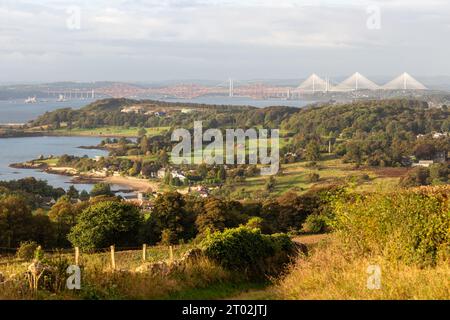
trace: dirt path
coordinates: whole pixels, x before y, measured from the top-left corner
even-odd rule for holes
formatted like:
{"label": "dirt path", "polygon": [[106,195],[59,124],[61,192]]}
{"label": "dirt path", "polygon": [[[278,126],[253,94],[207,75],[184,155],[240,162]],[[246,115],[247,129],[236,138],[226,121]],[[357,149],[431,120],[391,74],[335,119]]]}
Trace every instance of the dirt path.
{"label": "dirt path", "polygon": [[330,236],[327,234],[313,234],[311,235],[304,235],[298,236],[292,239],[295,242],[304,244],[308,246],[315,245],[319,243],[319,242],[328,238]]}

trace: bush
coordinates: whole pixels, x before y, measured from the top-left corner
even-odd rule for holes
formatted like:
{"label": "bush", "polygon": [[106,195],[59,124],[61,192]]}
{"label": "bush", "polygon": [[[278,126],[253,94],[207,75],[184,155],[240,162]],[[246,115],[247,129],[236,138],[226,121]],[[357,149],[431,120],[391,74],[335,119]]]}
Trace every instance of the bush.
{"label": "bush", "polygon": [[320,179],[320,175],[316,173],[309,173],[307,177],[307,181],[311,183],[318,182]]}
{"label": "bush", "polygon": [[177,236],[175,232],[170,229],[164,229],[161,234],[161,239],[160,244],[163,245],[169,245],[176,244],[177,242]]}
{"label": "bush", "polygon": [[245,273],[249,276],[254,276],[259,277],[268,274],[272,274],[280,271],[283,266],[288,260],[289,255],[293,252],[294,246],[288,236],[283,234],[271,235],[262,235],[260,229],[253,229],[246,227],[238,227],[240,228],[229,229],[209,235],[206,238],[201,244],[207,257],[219,263],[225,268]]}
{"label": "bush", "polygon": [[123,202],[111,201],[100,202],[90,206],[81,213],[79,217],[78,222],[72,229],[68,237],[73,246],[77,246],[84,249],[88,249],[103,248],[111,245],[122,246],[131,246],[136,244],[139,236],[139,232],[141,224],[141,217],[139,211],[134,205]]}
{"label": "bush", "polygon": [[21,242],[20,246],[18,249],[16,254],[17,258],[22,259],[27,261],[31,261],[34,258],[36,249],[40,246],[34,241],[27,241],[25,242]]}
{"label": "bush", "polygon": [[327,220],[325,216],[324,215],[316,214],[310,214],[306,219],[302,226],[302,231],[308,233],[322,233],[326,231],[327,225]]}
{"label": "bush", "polygon": [[445,257],[450,243],[450,235],[448,231],[450,227],[450,214],[448,202],[448,196],[450,192],[450,188],[446,187],[439,189],[435,186],[434,189],[427,189],[411,190],[393,194],[374,194],[366,196],[359,196],[351,201],[344,199],[338,200],[335,206],[335,216],[334,227],[347,247],[360,254],[371,254],[383,256],[391,260],[399,260],[408,264],[429,265],[434,265],[440,257]]}

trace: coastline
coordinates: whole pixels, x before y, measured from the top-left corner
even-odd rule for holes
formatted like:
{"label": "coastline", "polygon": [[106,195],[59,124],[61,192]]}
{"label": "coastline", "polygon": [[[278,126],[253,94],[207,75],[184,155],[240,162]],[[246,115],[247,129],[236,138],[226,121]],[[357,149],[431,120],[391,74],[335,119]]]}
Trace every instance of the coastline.
{"label": "coastline", "polygon": [[69,167],[60,167],[50,166],[44,163],[35,160],[22,163],[18,163],[10,164],[10,167],[21,169],[37,169],[48,174],[62,175],[72,177],[70,181],[74,184],[85,184],[106,183],[121,186],[135,192],[145,192],[158,191],[160,188],[160,183],[158,182],[140,178],[115,175],[111,176],[102,175],[88,172],[79,173],[76,169]]}
{"label": "coastline", "polygon": [[85,137],[108,138],[116,138],[120,137],[127,138],[136,138],[138,135],[104,134],[88,134],[78,133],[64,132],[42,131],[35,132],[21,131],[10,131],[2,133],[0,129],[0,138],[4,139],[11,138],[16,138],[39,137]]}

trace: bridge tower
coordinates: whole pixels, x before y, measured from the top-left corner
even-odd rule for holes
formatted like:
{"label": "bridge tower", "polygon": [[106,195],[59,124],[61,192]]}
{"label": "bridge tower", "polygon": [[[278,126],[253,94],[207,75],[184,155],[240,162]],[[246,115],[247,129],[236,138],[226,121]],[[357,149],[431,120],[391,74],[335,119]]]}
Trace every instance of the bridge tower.
{"label": "bridge tower", "polygon": [[229,78],[229,97],[233,97],[234,95],[234,80],[231,78]]}

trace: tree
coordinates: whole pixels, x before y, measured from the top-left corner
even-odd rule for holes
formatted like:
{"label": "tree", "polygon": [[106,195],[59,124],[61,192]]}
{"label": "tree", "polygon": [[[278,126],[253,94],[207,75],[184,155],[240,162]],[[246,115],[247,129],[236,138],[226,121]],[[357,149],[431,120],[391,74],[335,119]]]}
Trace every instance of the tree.
{"label": "tree", "polygon": [[147,134],[147,130],[145,128],[141,127],[142,128],[139,128],[137,135],[138,133],[138,137],[142,137],[146,135]]}
{"label": "tree", "polygon": [[171,185],[172,183],[172,175],[170,171],[170,169],[166,169],[164,177],[164,183],[168,185]]}
{"label": "tree", "polygon": [[109,184],[105,183],[98,183],[94,185],[90,193],[91,197],[94,197],[102,195],[108,196],[112,196],[115,194],[111,191],[111,187]]}
{"label": "tree", "polygon": [[313,140],[310,142],[309,142],[306,148],[305,156],[307,161],[320,161],[320,147],[317,141]]}
{"label": "tree", "polygon": [[274,177],[272,176],[270,176],[267,180],[265,186],[265,190],[269,192],[272,192],[275,188],[276,181]]}
{"label": "tree", "polygon": [[69,188],[69,189],[66,194],[71,199],[78,199],[79,197],[79,192],[72,184]]}
{"label": "tree", "polygon": [[204,204],[203,209],[197,216],[195,223],[199,232],[204,233],[208,230],[212,232],[217,231],[221,231],[227,228],[235,227],[239,225],[239,223],[244,222],[245,218],[242,213],[243,209],[241,204],[236,201],[224,201],[220,199],[211,197],[206,200]]}
{"label": "tree", "polygon": [[45,247],[53,247],[55,244],[55,237],[54,226],[46,212],[42,209],[38,209],[33,213],[32,229],[31,233],[32,235],[32,239]]}
{"label": "tree", "polygon": [[48,214],[49,218],[53,222],[54,226],[55,244],[59,247],[65,247],[69,245],[69,243],[67,239],[67,235],[72,227],[76,224],[76,220],[77,212],[75,208],[72,204],[68,196],[63,196],[54,204]]}
{"label": "tree", "polygon": [[446,183],[448,180],[449,168],[450,167],[446,164],[437,163],[430,166],[429,169],[430,175],[430,179],[433,184]]}
{"label": "tree", "polygon": [[319,181],[320,177],[320,175],[316,173],[312,172],[308,174],[307,179],[308,182],[313,183]]}
{"label": "tree", "polygon": [[144,135],[143,135],[140,140],[140,149],[143,155],[144,154],[148,151],[149,144],[148,146],[148,140],[146,136]]}
{"label": "tree", "polygon": [[207,200],[204,206],[204,212],[198,215],[195,222],[198,230],[200,233],[204,233],[208,231],[212,232],[225,230],[226,224],[226,207],[225,203],[221,200],[216,198],[212,198]]}
{"label": "tree", "polygon": [[131,169],[129,169],[129,172],[128,172],[130,176],[136,176],[140,174],[142,166],[142,162],[138,161],[134,161],[133,165]]}
{"label": "tree", "polygon": [[107,201],[91,205],[80,214],[77,224],[72,229],[68,237],[73,246],[77,246],[87,250],[107,247],[111,245],[122,246],[131,246],[136,245],[139,233],[141,222],[141,217],[138,208],[131,204],[123,202],[113,201]]}
{"label": "tree", "polygon": [[151,216],[161,233],[165,229],[172,231],[172,236],[177,239],[172,241],[192,238],[195,234],[195,227],[194,223],[195,219],[191,212],[186,211],[185,206],[186,203],[182,195],[177,192],[169,192],[161,195],[156,198]]}
{"label": "tree", "polygon": [[414,155],[419,159],[423,159],[428,160],[432,159],[436,152],[436,149],[434,144],[426,142],[420,142],[415,146],[414,151]]}
{"label": "tree", "polygon": [[166,151],[165,150],[161,150],[159,153],[158,158],[159,163],[163,166],[165,166],[167,165],[169,161],[169,157]]}
{"label": "tree", "polygon": [[31,233],[32,215],[30,207],[26,204],[26,200],[24,197],[15,195],[8,195],[0,199],[0,246],[7,247],[17,247],[20,243],[22,241],[30,240],[32,237]]}
{"label": "tree", "polygon": [[419,186],[424,185],[428,185],[429,183],[429,176],[430,172],[428,168],[420,167],[415,167],[415,168],[409,171],[405,176],[401,178],[400,182],[400,186],[407,187]]}
{"label": "tree", "polygon": [[217,174],[217,179],[220,181],[225,181],[227,176],[227,173],[224,167],[225,166],[220,166]]}
{"label": "tree", "polygon": [[86,190],[82,190],[80,193],[79,198],[81,201],[85,201],[89,200],[90,197],[88,192]]}

